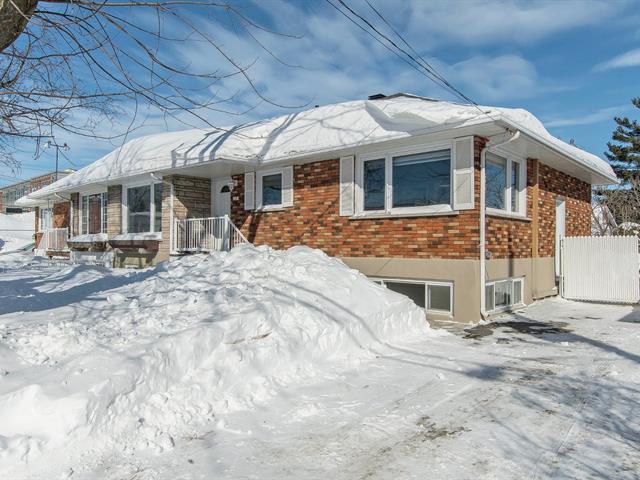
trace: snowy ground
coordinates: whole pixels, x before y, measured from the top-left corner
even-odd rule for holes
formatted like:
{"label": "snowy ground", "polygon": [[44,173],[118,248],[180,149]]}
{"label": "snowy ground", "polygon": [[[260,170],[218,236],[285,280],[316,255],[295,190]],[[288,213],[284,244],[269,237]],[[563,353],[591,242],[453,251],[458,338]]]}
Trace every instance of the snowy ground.
{"label": "snowy ground", "polygon": [[[465,337],[419,329],[412,307],[376,289],[373,309],[398,301],[394,308],[405,313],[370,319],[374,334],[348,322],[331,325],[338,314],[320,295],[324,272],[313,258],[303,257],[312,273],[292,270],[286,259],[269,258],[275,267],[257,280],[229,267],[188,260],[179,270],[128,272],[85,267],[70,269],[41,260],[25,264],[26,257],[13,255],[0,261],[0,478],[196,479],[201,478],[327,478],[337,479],[464,478],[640,478],[640,312],[631,307],[588,304],[549,299],[501,320],[508,323],[475,327]],[[225,316],[223,305],[244,306],[244,320],[226,317],[228,340],[219,345],[209,338],[213,359],[189,346],[202,346],[204,312]],[[369,287],[343,270],[333,270],[334,306],[348,303],[346,278],[365,291]],[[308,335],[284,337],[274,328],[283,317],[288,331],[316,326]],[[86,409],[86,400],[101,391],[113,404]],[[183,351],[196,364],[176,370],[180,356],[161,356],[168,351]],[[183,290],[176,281],[195,270],[201,275]],[[262,271],[263,259],[252,256],[247,270]],[[143,372],[129,381],[120,377],[134,367]],[[316,276],[315,292],[300,291]],[[258,290],[264,284],[279,286],[278,292]],[[225,384],[225,373],[237,376],[235,384]],[[215,272],[215,284],[205,282],[207,271]],[[289,294],[292,302],[277,300],[277,292]],[[361,313],[365,306],[355,302],[348,308]],[[273,365],[273,351],[287,361]],[[271,330],[253,332],[260,325],[270,325]],[[284,286],[280,273],[293,281]],[[193,295],[209,287],[208,296]],[[106,377],[114,379],[107,389],[103,383]],[[372,339],[387,334],[389,342]],[[121,403],[130,394],[136,402]],[[180,385],[180,396],[171,388]]]}
{"label": "snowy ground", "polygon": [[28,212],[20,214],[6,214],[0,213],[0,253],[12,252],[20,249],[33,242],[34,226],[34,212]]}

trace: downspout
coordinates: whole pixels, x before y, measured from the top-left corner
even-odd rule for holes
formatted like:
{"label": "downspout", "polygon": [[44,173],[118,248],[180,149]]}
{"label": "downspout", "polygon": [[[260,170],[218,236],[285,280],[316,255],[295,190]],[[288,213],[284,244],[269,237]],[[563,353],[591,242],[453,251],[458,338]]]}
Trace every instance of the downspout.
{"label": "downspout", "polygon": [[492,149],[509,143],[519,138],[520,134],[519,130],[513,131],[506,128],[506,132],[510,137],[498,143],[492,144],[490,138],[481,151],[480,186],[480,270],[480,291],[481,305],[480,312],[483,320],[487,319],[486,306],[486,291],[485,287],[486,273],[486,183],[486,174],[485,170],[486,164],[486,153]]}

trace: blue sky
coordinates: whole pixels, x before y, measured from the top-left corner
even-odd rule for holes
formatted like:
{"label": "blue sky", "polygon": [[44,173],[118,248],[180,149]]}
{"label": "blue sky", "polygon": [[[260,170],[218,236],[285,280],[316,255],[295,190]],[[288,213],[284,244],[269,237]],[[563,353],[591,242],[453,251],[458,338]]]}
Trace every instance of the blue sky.
{"label": "blue sky", "polygon": [[[553,134],[565,140],[573,139],[580,146],[602,157],[614,125],[613,115],[637,115],[629,101],[640,94],[640,0],[519,2],[515,1],[396,1],[370,0],[422,55],[464,93],[480,104],[525,108],[541,119]],[[248,73],[264,95],[278,103],[294,107],[366,98],[370,94],[402,91],[443,99],[455,98],[420,75],[372,40],[322,0],[306,1],[242,0],[238,5],[246,15],[278,31],[294,34],[300,38],[285,38],[253,30],[254,35],[280,58],[296,68],[283,66],[223,16],[204,17],[193,12],[193,18],[233,57],[246,64],[253,63]],[[291,112],[296,109],[280,108],[258,100],[241,79],[233,77],[220,82],[209,93],[222,96],[235,94],[236,101],[224,107],[237,112],[252,109],[241,116],[212,111],[206,115],[214,125],[228,125]],[[200,42],[168,47],[164,53],[187,69],[199,70],[228,67],[221,58]],[[35,160],[31,144],[23,143],[17,156],[24,166],[18,173],[0,165],[0,186],[53,169],[54,151],[46,151]],[[99,141],[59,133],[56,140],[72,147],[66,154],[77,166],[86,165],[118,146],[118,141]],[[132,136],[188,128],[180,119],[166,118],[151,109],[142,108],[136,119],[138,128]],[[123,104],[123,114],[116,123],[101,126],[104,133],[124,133],[132,106]],[[364,0],[347,0],[348,4],[382,26]],[[60,168],[73,166],[63,159]]]}

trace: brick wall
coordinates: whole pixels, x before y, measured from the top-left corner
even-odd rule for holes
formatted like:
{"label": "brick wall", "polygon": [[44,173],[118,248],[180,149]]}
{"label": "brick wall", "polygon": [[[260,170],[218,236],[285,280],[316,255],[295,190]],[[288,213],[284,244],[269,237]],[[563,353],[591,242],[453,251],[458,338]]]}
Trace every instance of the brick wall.
{"label": "brick wall", "polygon": [[[550,257],[555,255],[556,198],[563,197],[566,202],[566,236],[591,235],[591,188],[589,184],[540,163],[538,173],[538,257]],[[532,256],[532,230],[533,204],[532,191],[535,179],[535,161],[529,159],[527,179],[527,220],[487,217],[487,250],[491,252],[492,258],[526,258]]]}
{"label": "brick wall", "polygon": [[52,223],[53,228],[65,228],[69,227],[70,223],[70,204],[67,200],[66,202],[54,203],[52,211]]}
{"label": "brick wall", "polygon": [[110,236],[117,235],[122,233],[122,185],[113,185],[108,187],[107,192],[107,234]]}
{"label": "brick wall", "polygon": [[[178,219],[191,218],[205,218],[211,216],[211,180],[207,178],[192,177],[180,175],[162,177],[165,184],[163,191],[163,199],[170,188],[170,184],[173,184],[174,194],[174,218]],[[163,214],[164,212],[164,203],[163,205]]]}
{"label": "brick wall", "polygon": [[555,252],[555,222],[556,198],[564,196],[566,213],[565,226],[566,236],[586,236],[591,235],[591,188],[589,184],[555,170],[541,163],[540,168],[540,197],[539,201],[540,233],[539,256],[553,256]]}
{"label": "brick wall", "polygon": [[476,209],[463,211],[456,215],[353,220],[348,217],[339,216],[339,159],[294,166],[294,206],[281,211],[261,212],[249,212],[244,210],[244,175],[233,176],[238,183],[232,192],[232,219],[250,241],[256,244],[268,244],[275,248],[287,248],[294,245],[302,244],[321,249],[329,255],[351,257],[375,256],[380,257],[431,258],[466,259],[479,257],[479,173],[480,151],[484,145],[482,139],[476,139],[475,146],[476,173],[475,178]]}

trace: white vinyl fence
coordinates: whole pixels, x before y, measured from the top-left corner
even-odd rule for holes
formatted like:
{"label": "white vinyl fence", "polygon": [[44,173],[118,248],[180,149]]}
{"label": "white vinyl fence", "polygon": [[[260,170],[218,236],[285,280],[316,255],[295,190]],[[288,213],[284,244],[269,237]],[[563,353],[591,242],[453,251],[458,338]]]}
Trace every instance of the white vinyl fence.
{"label": "white vinyl fence", "polygon": [[638,247],[638,236],[563,237],[561,247],[561,293],[563,297],[568,299],[617,303],[637,303],[640,299],[640,282],[639,271],[640,265]]}

